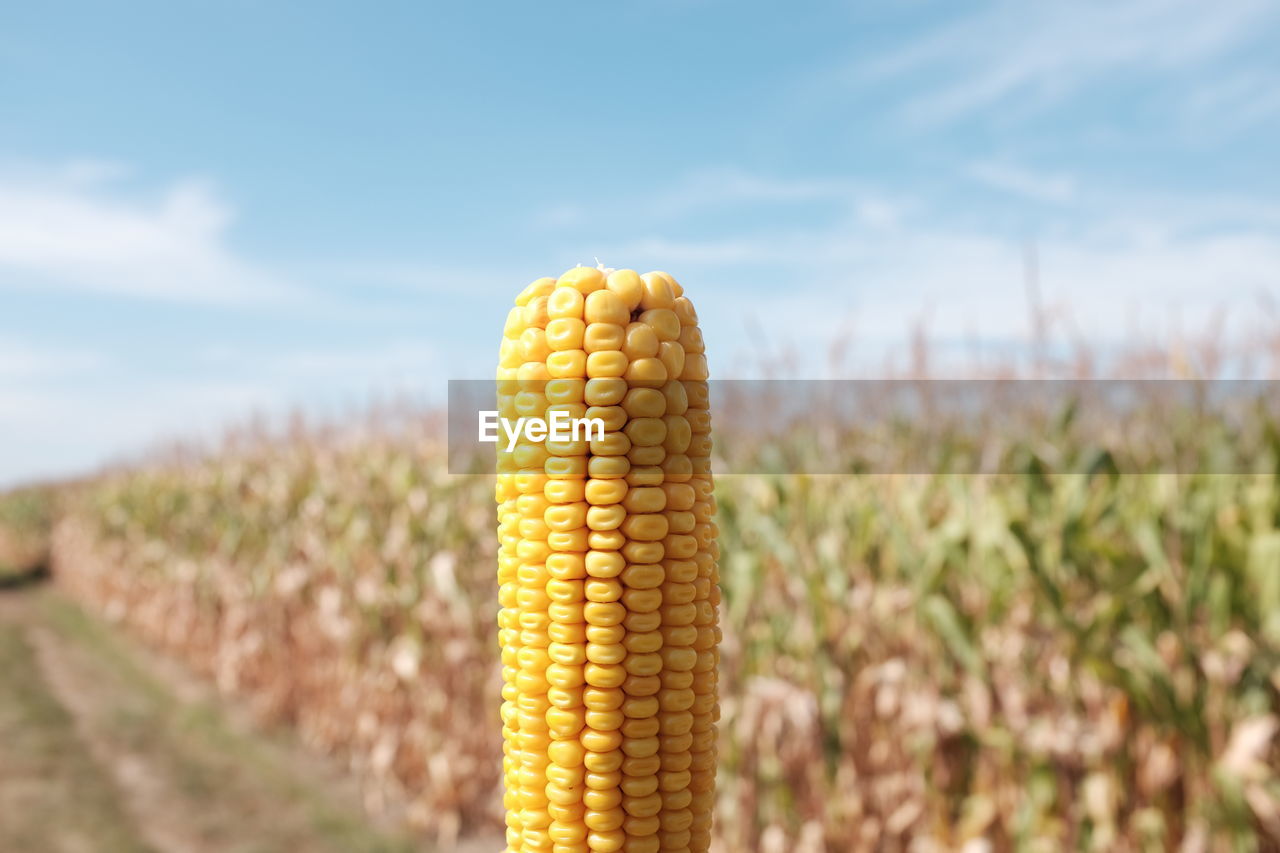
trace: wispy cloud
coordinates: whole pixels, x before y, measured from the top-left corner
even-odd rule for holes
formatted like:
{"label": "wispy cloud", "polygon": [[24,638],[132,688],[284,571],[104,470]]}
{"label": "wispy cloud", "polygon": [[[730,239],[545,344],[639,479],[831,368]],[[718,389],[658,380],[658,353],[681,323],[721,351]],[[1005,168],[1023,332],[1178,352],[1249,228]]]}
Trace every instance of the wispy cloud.
{"label": "wispy cloud", "polygon": [[399,384],[423,386],[433,381],[438,382],[439,360],[435,346],[417,340],[390,341],[379,346],[356,349],[317,349],[297,351],[282,354],[268,367],[286,376],[345,380],[357,390]]}
{"label": "wispy cloud", "polygon": [[726,209],[745,209],[849,202],[864,189],[859,182],[827,176],[820,179],[768,176],[728,167],[694,170],[673,185],[638,194],[607,197],[588,204],[569,202],[553,203],[534,215],[534,224],[551,229],[577,226],[603,215],[611,219],[625,215],[628,220],[661,220],[715,214]]}
{"label": "wispy cloud", "polygon": [[289,286],[276,275],[237,255],[227,244],[227,234],[235,213],[207,181],[180,180],[143,199],[130,195],[117,183],[124,171],[117,165],[82,161],[42,172],[0,174],[0,287],[47,287],[168,300],[203,302],[235,302],[277,298],[289,291]]}
{"label": "wispy cloud", "polygon": [[722,167],[695,172],[677,186],[666,192],[660,192],[652,198],[650,206],[658,213],[686,213],[697,210],[739,204],[781,204],[806,203],[847,198],[857,187],[851,181],[828,177],[824,179],[784,178],[755,174],[742,170]]}
{"label": "wispy cloud", "polygon": [[108,361],[105,355],[99,352],[81,349],[52,348],[39,346],[20,340],[0,338],[0,379],[25,379],[44,378],[94,370],[105,365]]}
{"label": "wispy cloud", "polygon": [[200,444],[215,441],[224,431],[256,415],[276,424],[296,411],[323,418],[366,405],[370,400],[443,394],[444,378],[437,348],[418,339],[398,339],[367,347],[319,344],[277,351],[267,345],[251,353],[239,345],[208,345],[195,352],[192,367],[179,376],[157,377],[116,369],[124,364],[85,350],[60,349],[0,339],[0,448],[18,448],[21,452],[0,453],[0,486],[91,471],[111,460],[137,455],[176,441]]}
{"label": "wispy cloud", "polygon": [[1072,200],[1076,192],[1076,182],[1071,176],[1034,171],[1008,163],[992,161],[973,163],[969,169],[969,175],[980,183],[1005,192],[1035,201],[1060,204]]}
{"label": "wispy cloud", "polygon": [[1180,103],[1187,126],[1202,136],[1215,136],[1243,131],[1280,114],[1280,74],[1269,74],[1254,68],[1225,75],[1219,78],[1199,82],[1186,93]]}
{"label": "wispy cloud", "polygon": [[[1039,256],[1039,303],[1057,319],[1057,331],[1099,343],[1118,342],[1138,328],[1160,340],[1176,333],[1174,317],[1186,332],[1203,326],[1223,310],[1232,322],[1248,324],[1265,296],[1280,294],[1280,236],[1273,228],[1275,211],[1247,200],[1112,193],[1077,189],[1074,179],[992,162],[977,164],[971,176],[1015,194],[1055,202],[1052,215],[1033,242],[950,215],[936,200],[875,194],[899,214],[880,220],[849,214],[831,217],[814,226],[778,226],[735,231],[716,237],[691,238],[661,226],[646,236],[601,249],[612,256],[651,259],[677,270],[703,294],[699,304],[709,338],[741,339],[745,322],[754,318],[778,340],[812,350],[844,335],[852,322],[861,347],[880,352],[900,351],[915,325],[925,320],[930,334],[949,340],[1029,342],[1031,331],[1026,255],[1033,244]],[[726,365],[743,354],[725,351]]]}
{"label": "wispy cloud", "polygon": [[207,442],[216,439],[229,423],[241,423],[254,412],[279,413],[278,390],[257,379],[156,382],[144,380],[80,387],[73,393],[35,383],[19,384],[0,393],[0,446],[18,448],[22,451],[0,454],[0,484],[7,485],[91,473],[112,460],[141,454],[152,448],[176,441]]}
{"label": "wispy cloud", "polygon": [[303,272],[310,278],[323,279],[362,294],[374,290],[403,295],[407,293],[428,294],[455,294],[467,291],[518,287],[529,271],[504,260],[503,264],[448,265],[419,258],[354,261],[329,261],[321,267],[309,265]]}
{"label": "wispy cloud", "polygon": [[[872,239],[854,232],[834,230],[810,240],[773,243],[763,239],[747,244],[665,242],[660,248],[686,260],[678,266],[686,283],[698,285],[700,310],[708,339],[720,342],[712,356],[717,376],[738,375],[764,345],[753,329],[764,329],[771,345],[801,353],[796,367],[811,374],[826,369],[825,354],[833,342],[846,339],[851,351],[872,359],[903,354],[915,328],[922,326],[933,341],[1031,345],[1033,303],[1025,263],[1028,245],[982,233],[938,230],[882,235]],[[1085,340],[1093,347],[1116,346],[1138,334],[1163,343],[1180,333],[1204,333],[1221,317],[1227,334],[1254,328],[1266,296],[1280,292],[1280,240],[1256,234],[1182,239],[1161,233],[1143,242],[1119,240],[1106,233],[1060,235],[1036,243],[1039,257],[1038,305],[1047,313],[1055,339]],[[724,257],[732,257],[738,268],[728,275],[719,267]]]}
{"label": "wispy cloud", "polygon": [[1116,73],[1144,76],[1164,74],[1210,61],[1263,34],[1280,16],[1280,8],[1268,0],[1223,0],[1213,3],[1190,0],[1052,0],[1030,3],[1016,0],[998,0],[973,13],[856,67],[855,79],[865,84],[896,78],[915,88],[902,110],[906,119],[927,124],[944,123],[1018,99],[1021,104],[1049,102],[1112,82]]}

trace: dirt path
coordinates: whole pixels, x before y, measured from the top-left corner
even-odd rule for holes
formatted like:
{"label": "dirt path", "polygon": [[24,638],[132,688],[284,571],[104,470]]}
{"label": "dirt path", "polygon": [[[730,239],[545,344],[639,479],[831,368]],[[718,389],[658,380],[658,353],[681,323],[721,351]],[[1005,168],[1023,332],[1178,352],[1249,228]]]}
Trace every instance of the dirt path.
{"label": "dirt path", "polygon": [[198,686],[159,676],[156,662],[45,586],[0,589],[0,850],[81,853],[149,850],[179,853],[306,851],[387,851],[415,849],[409,842],[371,824],[363,817],[355,791],[334,769],[285,738],[255,734]]}

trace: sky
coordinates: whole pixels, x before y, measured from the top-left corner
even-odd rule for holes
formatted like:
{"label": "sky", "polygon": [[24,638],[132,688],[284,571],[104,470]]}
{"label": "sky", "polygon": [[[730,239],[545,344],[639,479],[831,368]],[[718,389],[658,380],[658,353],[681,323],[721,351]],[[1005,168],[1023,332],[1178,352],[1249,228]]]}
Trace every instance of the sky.
{"label": "sky", "polygon": [[1167,0],[816,2],[783,10],[776,4],[711,0],[538,4],[259,2],[0,3],[0,486],[81,474],[173,439],[206,439],[254,414],[341,417],[390,396],[442,400],[447,379],[490,376],[509,300],[529,281],[581,263],[671,271],[698,305],[716,376],[740,376],[787,353],[800,371],[821,372],[837,340],[865,353],[893,353],[922,328],[939,347],[1019,348],[1031,338],[1027,258],[1035,253],[1038,301],[1066,334],[1100,344],[1189,332],[1225,317],[1224,334],[1280,317],[1280,7],[1271,0]]}

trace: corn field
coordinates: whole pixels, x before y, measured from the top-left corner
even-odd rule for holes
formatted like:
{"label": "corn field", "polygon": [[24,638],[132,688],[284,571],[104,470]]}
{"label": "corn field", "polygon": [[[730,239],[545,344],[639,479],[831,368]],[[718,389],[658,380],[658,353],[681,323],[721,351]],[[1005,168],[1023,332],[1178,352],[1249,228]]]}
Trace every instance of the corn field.
{"label": "corn field", "polygon": [[9,577],[18,577],[32,571],[44,569],[49,557],[49,530],[52,522],[51,513],[52,506],[49,494],[44,489],[30,489],[0,497],[0,580]]}
{"label": "corn field", "polygon": [[[723,476],[718,480],[724,591],[717,849],[724,851],[965,850],[1258,850],[1280,842],[1280,431],[1259,409],[1251,423],[1195,432],[1203,459],[1261,459],[1257,473],[1118,473],[1103,448],[1074,433],[1040,436],[1002,443],[999,473]],[[449,475],[437,428],[411,419],[410,426],[347,438],[313,431],[114,473],[57,491],[50,547],[54,576],[75,598],[251,702],[263,718],[292,724],[314,747],[342,756],[362,781],[369,809],[400,816],[430,839],[442,841],[501,826],[501,751],[492,478]],[[857,441],[836,442],[838,470],[861,471]],[[798,456],[833,450],[799,429],[787,449]],[[944,431],[929,440],[971,449],[976,437]],[[763,450],[743,444],[717,450],[731,464]],[[909,426],[898,425],[890,441],[918,443]]]}

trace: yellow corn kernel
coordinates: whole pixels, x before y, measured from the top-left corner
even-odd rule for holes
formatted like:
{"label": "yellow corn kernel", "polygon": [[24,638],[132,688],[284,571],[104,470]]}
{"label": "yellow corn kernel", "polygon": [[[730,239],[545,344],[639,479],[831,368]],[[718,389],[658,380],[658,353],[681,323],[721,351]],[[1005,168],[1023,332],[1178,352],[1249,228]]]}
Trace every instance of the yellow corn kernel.
{"label": "yellow corn kernel", "polygon": [[626,329],[621,324],[593,323],[586,326],[583,347],[588,353],[623,350],[626,337]]}
{"label": "yellow corn kernel", "polygon": [[[625,373],[629,362],[624,353],[616,350],[594,351],[586,358],[586,374],[589,379],[622,377]],[[581,337],[577,341],[581,346]],[[678,371],[673,375],[680,375]],[[681,370],[684,365],[681,361]]]}
{"label": "yellow corn kernel", "polygon": [[627,413],[621,406],[590,406],[586,411],[584,417],[600,420],[606,432],[616,432],[622,430],[627,422]]}
{"label": "yellow corn kernel", "polygon": [[549,371],[544,364],[542,372],[543,376],[540,381],[543,392],[550,405],[573,404],[583,403],[586,383],[584,379],[578,378],[552,378]]}
{"label": "yellow corn kernel", "polygon": [[548,315],[551,320],[568,319],[582,322],[585,300],[584,296],[573,288],[556,288],[548,297]]}
{"label": "yellow corn kernel", "polygon": [[634,311],[640,306],[645,290],[645,281],[633,270],[625,269],[612,272],[607,278],[606,288],[620,298],[628,312]]}
{"label": "yellow corn kernel", "polygon": [[622,345],[619,347],[629,360],[644,358],[656,357],[660,350],[660,343],[655,329],[646,323],[637,321],[628,324],[625,329]]}
{"label": "yellow corn kernel", "polygon": [[629,459],[623,456],[600,456],[591,458],[588,463],[587,470],[590,477],[594,479],[619,479],[625,477],[630,470],[631,466]]}
{"label": "yellow corn kernel", "polygon": [[625,432],[610,432],[601,437],[592,439],[590,443],[591,453],[596,456],[625,456],[632,448],[632,439]]}
{"label": "yellow corn kernel", "polygon": [[677,377],[682,375],[685,363],[685,352],[679,343],[672,340],[660,342],[658,357],[667,369],[668,376]]}
{"label": "yellow corn kernel", "polygon": [[619,325],[625,325],[631,321],[631,311],[620,296],[609,290],[605,289],[592,292],[587,296],[584,309],[584,318],[587,323],[599,323]]}
{"label": "yellow corn kernel", "polygon": [[630,440],[632,445],[638,447],[654,447],[662,445],[666,437],[667,427],[663,419],[654,417],[655,418],[633,418],[624,429],[624,433]]}
{"label": "yellow corn kernel", "polygon": [[514,303],[518,306],[526,306],[534,297],[550,295],[555,286],[555,279],[543,277],[536,280],[529,284],[516,298]]}
{"label": "yellow corn kernel", "polygon": [[544,329],[549,321],[548,305],[549,301],[546,296],[537,296],[524,306],[522,316],[522,321],[526,327],[534,327]]}
{"label": "yellow corn kernel", "polygon": [[667,381],[668,375],[665,365],[655,357],[632,359],[623,377],[633,386],[659,388]]}
{"label": "yellow corn kernel", "polygon": [[623,555],[615,551],[590,551],[584,555],[584,569],[589,576],[602,578],[616,577],[622,572],[626,564]]}
{"label": "yellow corn kernel", "polygon": [[592,772],[607,773],[617,772],[621,767],[625,757],[619,752],[597,753],[584,751],[583,763],[587,770]]}
{"label": "yellow corn kernel", "polygon": [[572,288],[586,295],[603,288],[605,284],[605,274],[599,269],[587,267],[575,267],[559,277],[556,284],[556,288]]}
{"label": "yellow corn kernel", "polygon": [[669,309],[674,307],[676,295],[672,286],[672,279],[660,272],[650,272],[641,277],[645,286],[640,305],[643,310],[659,309]]}
{"label": "yellow corn kernel", "polygon": [[[611,812],[621,806],[623,796],[616,783],[605,789],[591,789],[585,794],[583,802],[586,809],[595,812]],[[607,774],[620,780],[621,773]]]}
{"label": "yellow corn kernel", "polygon": [[564,349],[559,351],[550,352],[546,360],[548,372],[552,378],[587,378],[587,355],[585,351],[580,349]]}
{"label": "yellow corn kernel", "polygon": [[[551,318],[544,333],[544,337],[550,349],[557,351],[582,349],[585,332],[585,325],[583,321],[575,317]],[[679,371],[675,371],[675,375],[679,375]]]}
{"label": "yellow corn kernel", "polygon": [[629,493],[629,488],[624,481],[614,480],[588,480],[585,486],[584,493],[585,500],[591,505],[605,505],[614,504],[625,501]]}
{"label": "yellow corn kernel", "polygon": [[568,503],[584,499],[585,483],[580,480],[556,480],[547,482],[543,487],[543,494],[550,503]]}
{"label": "yellow corn kernel", "polygon": [[628,471],[625,479],[628,486],[632,487],[655,486],[663,484],[664,475],[661,466],[637,466]]}
{"label": "yellow corn kernel", "polygon": [[637,387],[628,389],[621,401],[621,405],[629,418],[661,418],[666,415],[667,407],[667,399],[662,392],[653,388]]}

